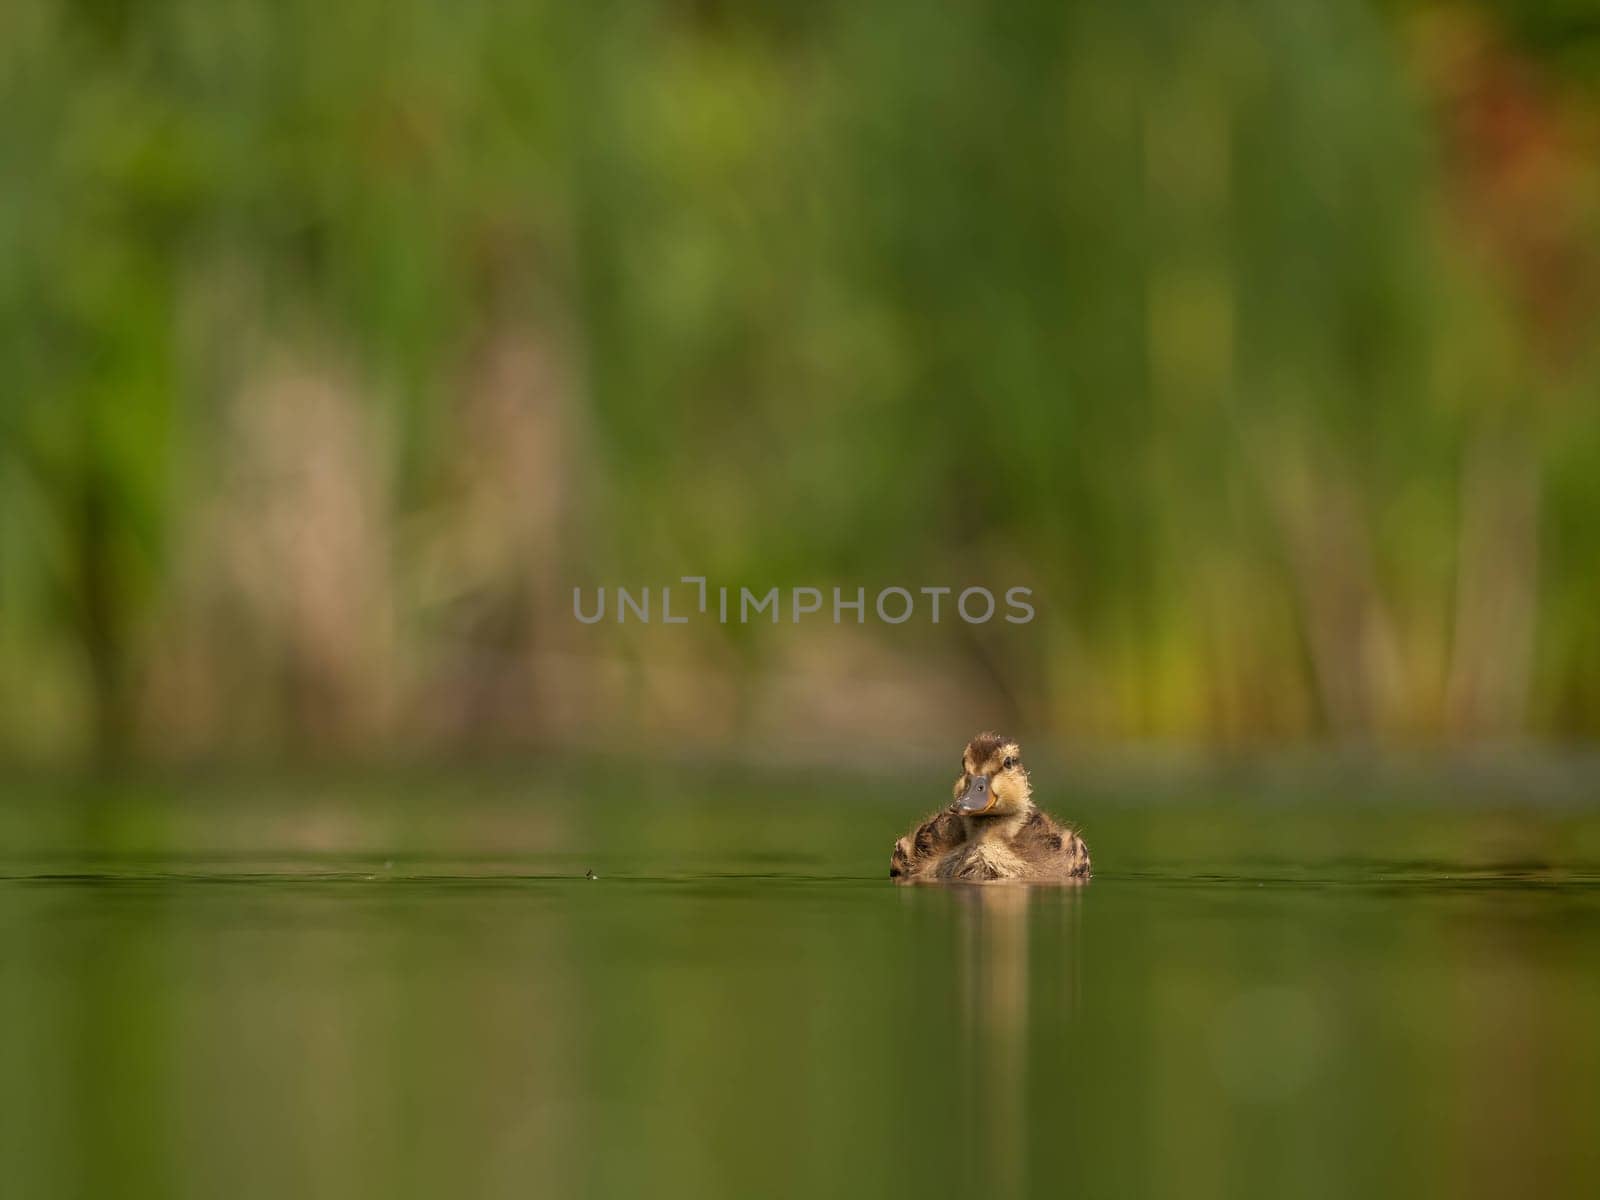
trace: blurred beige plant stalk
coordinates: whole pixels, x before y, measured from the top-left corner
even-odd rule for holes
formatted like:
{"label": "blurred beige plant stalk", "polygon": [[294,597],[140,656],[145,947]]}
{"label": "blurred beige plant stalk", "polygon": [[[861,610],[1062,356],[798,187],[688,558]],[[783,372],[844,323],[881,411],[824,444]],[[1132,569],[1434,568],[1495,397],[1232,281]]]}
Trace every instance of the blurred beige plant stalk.
{"label": "blurred beige plant stalk", "polygon": [[563,698],[540,690],[554,630],[560,627],[563,568],[579,530],[578,462],[584,461],[574,409],[572,371],[552,338],[534,329],[504,328],[487,334],[453,400],[442,498],[415,517],[408,560],[415,576],[407,586],[421,623],[419,675],[406,724],[434,739],[478,744],[524,739],[548,731]]}
{"label": "blurred beige plant stalk", "polygon": [[163,739],[178,747],[218,747],[254,738],[281,738],[306,747],[346,747],[375,736],[390,718],[394,700],[396,627],[388,575],[394,535],[389,502],[392,432],[381,409],[366,402],[351,375],[281,352],[265,363],[257,379],[224,402],[189,510],[182,515],[175,552],[177,584],[152,663],[155,719],[162,724]]}

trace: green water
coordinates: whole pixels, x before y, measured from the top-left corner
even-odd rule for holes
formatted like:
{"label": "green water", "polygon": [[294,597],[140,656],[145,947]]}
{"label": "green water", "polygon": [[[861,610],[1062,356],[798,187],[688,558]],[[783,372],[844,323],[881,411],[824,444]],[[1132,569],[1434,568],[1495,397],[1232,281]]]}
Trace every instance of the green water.
{"label": "green water", "polygon": [[1098,876],[1084,891],[896,889],[884,878],[889,844],[943,786],[844,776],[576,767],[556,771],[356,775],[9,787],[0,819],[0,1189],[6,1196],[579,1196],[1600,1194],[1600,813],[1582,770],[1482,781],[1473,772],[1374,777],[1331,772],[1079,781],[1053,809],[1084,824]]}

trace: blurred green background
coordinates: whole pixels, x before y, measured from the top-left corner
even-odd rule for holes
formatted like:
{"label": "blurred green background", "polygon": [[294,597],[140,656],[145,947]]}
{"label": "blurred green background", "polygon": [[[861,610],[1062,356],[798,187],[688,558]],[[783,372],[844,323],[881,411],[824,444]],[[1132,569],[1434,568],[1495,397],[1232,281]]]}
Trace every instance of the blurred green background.
{"label": "blurred green background", "polygon": [[[0,1194],[26,1196],[1600,1195],[1600,769],[1600,217],[1600,24],[1591,1],[1242,0],[1099,3],[732,0],[3,0],[0,43]],[[1042,803],[1089,840],[1097,878],[1083,890],[893,888],[885,876],[892,839],[946,798],[960,746],[981,727],[1021,737]],[[579,622],[572,590],[675,586],[684,574],[734,589],[1032,588],[1032,623],[885,622]]]}
{"label": "blurred green background", "polygon": [[[897,745],[998,724],[1078,744],[1140,738],[1229,745],[1334,737],[1428,743],[1600,733],[1600,341],[1600,26],[1586,4],[1228,3],[590,3],[10,0],[0,17],[0,746],[7,759],[473,751],[568,741],[826,752],[865,721]],[[1032,586],[1033,625],[580,626],[571,588],[668,585],[685,573],[735,587]]]}

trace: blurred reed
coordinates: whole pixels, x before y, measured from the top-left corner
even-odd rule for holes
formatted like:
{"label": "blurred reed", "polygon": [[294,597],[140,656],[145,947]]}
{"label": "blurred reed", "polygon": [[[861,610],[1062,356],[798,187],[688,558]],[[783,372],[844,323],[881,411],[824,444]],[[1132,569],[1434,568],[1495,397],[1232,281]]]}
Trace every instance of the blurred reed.
{"label": "blurred reed", "polygon": [[[1359,3],[1088,6],[1043,3],[496,4],[12,0],[0,20],[0,349],[0,750],[12,756],[421,751],[617,738],[762,746],[826,755],[863,723],[901,742],[997,721],[1073,739],[1161,738],[1233,743],[1312,738],[1592,737],[1600,728],[1600,415],[1595,406],[1600,216],[1595,36],[1576,9]],[[684,573],[746,586],[1031,585],[1040,614],[1031,626],[579,626],[570,588],[671,583]]]}

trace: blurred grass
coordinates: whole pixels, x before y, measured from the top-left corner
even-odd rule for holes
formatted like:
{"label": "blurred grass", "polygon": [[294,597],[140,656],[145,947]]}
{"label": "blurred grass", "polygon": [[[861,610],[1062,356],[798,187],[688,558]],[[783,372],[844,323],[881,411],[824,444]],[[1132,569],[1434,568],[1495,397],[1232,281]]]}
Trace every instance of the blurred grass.
{"label": "blurred grass", "polygon": [[[911,732],[1001,723],[1076,738],[1590,737],[1600,730],[1600,505],[1594,274],[1600,219],[1593,25],[1572,5],[1220,5],[697,3],[550,5],[15,0],[0,19],[0,568],[0,750],[15,757],[457,747],[612,737],[826,744],[866,719]],[[688,572],[737,586],[1032,585],[1040,618],[1024,630],[925,625],[845,631],[580,627],[569,616],[571,586],[667,584]]]}

